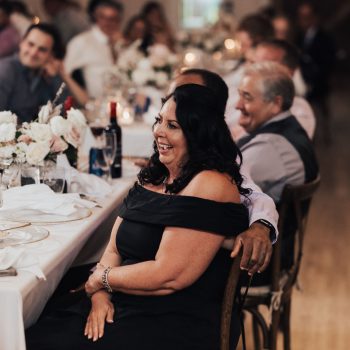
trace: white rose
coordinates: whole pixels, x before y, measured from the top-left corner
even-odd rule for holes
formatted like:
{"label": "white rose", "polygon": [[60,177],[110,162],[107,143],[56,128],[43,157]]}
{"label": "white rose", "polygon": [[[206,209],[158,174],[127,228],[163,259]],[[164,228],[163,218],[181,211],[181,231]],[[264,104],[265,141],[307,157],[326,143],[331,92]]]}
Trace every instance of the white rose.
{"label": "white rose", "polygon": [[16,157],[16,161],[20,163],[24,163],[26,160],[26,154],[28,149],[28,145],[24,142],[20,142],[16,144],[15,149]]}
{"label": "white rose", "polygon": [[144,58],[140,59],[140,60],[137,65],[137,70],[150,70],[152,69],[152,65],[149,59],[147,58]]}
{"label": "white rose", "polygon": [[168,75],[164,72],[160,71],[155,73],[155,77],[156,85],[161,88],[165,87],[168,83]]}
{"label": "white rose", "polygon": [[[152,80],[152,77],[153,71],[145,70],[141,69],[137,69],[133,71],[131,75],[132,80],[136,85],[141,86],[146,85],[146,84],[149,80]],[[151,79],[150,78],[151,76]]]}
{"label": "white rose", "polygon": [[45,142],[32,142],[28,147],[26,155],[26,159],[29,164],[34,165],[42,165],[44,159],[50,151],[49,143]]}
{"label": "white rose", "polygon": [[79,130],[85,129],[87,124],[86,123],[86,119],[84,115],[80,110],[73,108],[71,108],[67,113],[67,119],[69,123]]}
{"label": "white rose", "polygon": [[0,124],[0,142],[7,142],[11,141],[15,139],[16,131],[16,124],[12,123],[2,123],[4,124]]}
{"label": "white rose", "polygon": [[30,136],[32,140],[33,140],[37,142],[50,142],[51,138],[52,138],[52,134],[50,125],[46,124],[36,123],[38,122],[34,122],[30,124],[30,126],[29,130],[26,130],[26,134]]}
{"label": "white rose", "polygon": [[60,137],[58,136],[54,136],[53,141],[51,145],[50,151],[54,153],[58,153],[63,152],[68,148],[68,144]]}
{"label": "white rose", "polygon": [[7,123],[12,123],[17,124],[17,118],[16,114],[14,114],[10,111],[4,111],[0,112],[0,124]]}
{"label": "white rose", "polygon": [[67,133],[69,132],[69,121],[61,116],[56,116],[52,118],[49,123],[50,123],[52,133],[57,136],[63,136]]}
{"label": "white rose", "polygon": [[12,157],[12,156],[15,152],[15,146],[13,145],[9,145],[1,147],[0,148],[0,157],[3,158],[8,158]]}

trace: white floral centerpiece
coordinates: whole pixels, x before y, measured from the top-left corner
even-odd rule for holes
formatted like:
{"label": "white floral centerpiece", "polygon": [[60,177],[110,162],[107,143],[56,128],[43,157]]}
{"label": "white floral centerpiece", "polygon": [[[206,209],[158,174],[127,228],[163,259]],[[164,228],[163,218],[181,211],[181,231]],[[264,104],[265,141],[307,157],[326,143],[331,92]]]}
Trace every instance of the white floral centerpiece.
{"label": "white floral centerpiece", "polygon": [[146,52],[140,51],[140,41],[135,41],[132,45],[123,51],[118,59],[117,68],[120,72],[124,73],[133,84],[138,87],[149,86],[153,86],[160,89],[164,89],[168,84],[172,78],[172,74],[178,63],[178,59],[177,55],[171,52],[165,45],[157,44],[151,46],[147,48]]}
{"label": "white floral centerpiece", "polygon": [[54,105],[49,101],[48,104],[42,107],[37,121],[23,123],[21,127],[17,130],[17,117],[9,111],[0,112],[0,157],[13,157],[19,163],[27,163],[34,166],[40,166],[44,165],[44,160],[53,159],[55,155],[67,151],[70,145],[75,148],[79,146],[84,135],[85,129],[87,125],[86,120],[83,114],[80,110],[72,108],[67,112],[67,117],[65,118],[60,115],[61,106],[54,107]]}

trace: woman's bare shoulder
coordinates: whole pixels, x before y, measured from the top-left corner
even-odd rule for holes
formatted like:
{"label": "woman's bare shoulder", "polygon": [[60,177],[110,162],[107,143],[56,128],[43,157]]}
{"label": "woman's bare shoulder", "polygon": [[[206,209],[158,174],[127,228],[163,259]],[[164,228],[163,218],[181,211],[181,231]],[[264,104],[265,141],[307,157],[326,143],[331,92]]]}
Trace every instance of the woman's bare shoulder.
{"label": "woman's bare shoulder", "polygon": [[206,199],[212,200],[220,202],[232,202],[239,203],[240,199],[238,190],[236,185],[227,174],[225,174],[212,170],[206,170],[201,172],[195,176],[181,193],[183,195],[193,196],[201,198]]}

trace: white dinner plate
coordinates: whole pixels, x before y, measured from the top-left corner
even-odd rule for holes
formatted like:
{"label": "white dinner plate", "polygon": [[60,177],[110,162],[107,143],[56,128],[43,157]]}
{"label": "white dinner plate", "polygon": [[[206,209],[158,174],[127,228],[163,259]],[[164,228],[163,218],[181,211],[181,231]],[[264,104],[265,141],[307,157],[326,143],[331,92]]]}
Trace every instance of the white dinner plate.
{"label": "white dinner plate", "polygon": [[1,212],[1,217],[9,220],[23,223],[28,222],[35,224],[48,224],[61,223],[73,221],[82,219],[87,217],[91,215],[91,210],[86,208],[77,208],[75,212],[69,215],[60,215],[42,212],[43,211],[32,209],[26,209],[10,210]]}
{"label": "white dinner plate", "polygon": [[49,232],[46,228],[42,227],[34,226],[27,226],[19,228],[13,229],[7,231],[1,231],[0,248],[4,248],[8,246],[13,246],[23,244],[30,243],[42,240],[49,236]]}

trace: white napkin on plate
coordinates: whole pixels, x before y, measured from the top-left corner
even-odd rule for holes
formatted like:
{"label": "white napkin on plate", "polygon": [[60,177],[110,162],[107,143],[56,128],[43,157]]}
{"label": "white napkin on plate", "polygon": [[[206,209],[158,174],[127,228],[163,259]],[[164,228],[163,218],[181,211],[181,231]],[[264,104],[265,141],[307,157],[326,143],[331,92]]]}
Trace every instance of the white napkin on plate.
{"label": "white napkin on plate", "polygon": [[25,271],[33,273],[38,279],[42,280],[46,280],[45,276],[39,265],[38,259],[33,255],[25,251],[25,249],[21,248],[5,247],[4,249],[0,249],[0,270],[5,270],[11,267],[15,268],[18,271]]}
{"label": "white napkin on plate", "polygon": [[20,187],[13,187],[3,192],[4,202],[3,206],[0,210],[0,214],[9,211],[24,209],[38,210],[44,213],[68,216],[76,212],[78,207],[93,208],[97,203],[81,199],[78,193],[60,194],[54,192],[46,184],[34,184]]}
{"label": "white napkin on plate", "polygon": [[65,155],[57,157],[57,166],[65,168],[66,180],[68,184],[68,192],[75,192],[85,194],[94,197],[104,197],[112,192],[112,186],[108,184],[105,180],[95,175],[91,174],[83,173],[72,167],[70,165]]}

